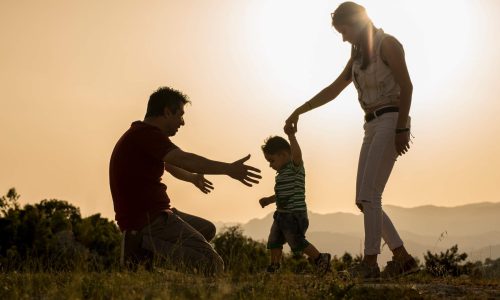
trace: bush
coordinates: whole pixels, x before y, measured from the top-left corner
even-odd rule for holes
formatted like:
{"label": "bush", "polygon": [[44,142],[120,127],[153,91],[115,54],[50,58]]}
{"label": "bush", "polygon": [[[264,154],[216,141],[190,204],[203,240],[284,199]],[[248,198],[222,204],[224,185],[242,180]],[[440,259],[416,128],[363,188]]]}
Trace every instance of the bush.
{"label": "bush", "polygon": [[465,253],[458,254],[458,247],[459,246],[455,245],[440,254],[432,254],[429,250],[424,257],[425,261],[425,270],[429,273],[434,276],[454,276],[467,275],[471,273],[475,264],[468,262],[469,263],[461,264],[467,259],[467,254]]}
{"label": "bush", "polygon": [[485,261],[484,266],[484,273],[485,277],[490,278],[500,278],[500,258],[498,258],[495,260],[493,260],[489,258],[488,257]]}
{"label": "bush", "polygon": [[269,262],[267,254],[266,245],[263,243],[255,241],[243,235],[242,230],[239,226],[233,226],[227,228],[216,236],[212,242],[216,251],[217,251],[222,258],[225,264],[225,269],[235,274],[250,273],[256,273],[264,270]]}
{"label": "bush", "polygon": [[98,214],[85,218],[81,218],[79,209],[65,201],[53,199],[49,200],[42,200],[39,204],[26,205],[21,209],[17,203],[18,196],[14,189],[10,189],[7,195],[0,198],[0,209],[2,213],[0,220],[0,269],[7,270],[72,270],[79,268],[94,270],[108,268],[118,262],[120,246],[120,232],[114,223],[102,218]]}
{"label": "bush", "polygon": [[332,269],[336,270],[337,271],[343,271],[347,270],[351,267],[361,262],[363,258],[361,255],[357,255],[353,258],[351,254],[346,252],[339,258],[336,256],[333,257],[331,263]]}
{"label": "bush", "polygon": [[91,269],[107,269],[118,265],[119,261],[121,246],[121,234],[114,222],[101,217],[100,214],[96,214],[83,219],[75,225],[74,232],[75,240],[89,250],[88,258],[88,262]]}

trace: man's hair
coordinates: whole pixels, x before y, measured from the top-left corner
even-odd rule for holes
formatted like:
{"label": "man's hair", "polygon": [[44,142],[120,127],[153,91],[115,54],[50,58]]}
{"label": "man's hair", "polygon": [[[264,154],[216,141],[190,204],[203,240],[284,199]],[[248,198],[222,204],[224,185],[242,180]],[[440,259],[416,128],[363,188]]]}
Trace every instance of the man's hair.
{"label": "man's hair", "polygon": [[161,87],[153,93],[152,93],[149,99],[147,107],[147,111],[145,117],[154,117],[163,115],[166,106],[174,115],[180,107],[185,104],[190,102],[185,95],[181,92],[172,88],[168,87]]}
{"label": "man's hair", "polygon": [[279,136],[271,136],[265,140],[264,145],[260,146],[265,155],[266,154],[272,155],[276,154],[281,151],[285,151],[289,153],[291,152],[291,148],[289,142],[285,139]]}

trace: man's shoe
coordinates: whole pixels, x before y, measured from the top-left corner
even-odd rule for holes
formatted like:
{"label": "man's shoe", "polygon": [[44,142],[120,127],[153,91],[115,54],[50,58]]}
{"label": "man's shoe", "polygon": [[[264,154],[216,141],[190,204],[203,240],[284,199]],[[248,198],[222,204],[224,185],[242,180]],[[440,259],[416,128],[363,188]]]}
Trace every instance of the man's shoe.
{"label": "man's shoe", "polygon": [[405,259],[399,259],[393,256],[392,260],[388,262],[382,273],[382,278],[393,278],[410,274],[419,271],[419,267],[417,263],[414,258],[410,256]]}
{"label": "man's shoe", "polygon": [[364,282],[375,282],[380,280],[380,270],[378,265],[376,264],[372,265],[368,264],[363,261],[360,263],[355,265],[348,270],[348,274],[349,274],[351,278],[356,278],[363,281]]}

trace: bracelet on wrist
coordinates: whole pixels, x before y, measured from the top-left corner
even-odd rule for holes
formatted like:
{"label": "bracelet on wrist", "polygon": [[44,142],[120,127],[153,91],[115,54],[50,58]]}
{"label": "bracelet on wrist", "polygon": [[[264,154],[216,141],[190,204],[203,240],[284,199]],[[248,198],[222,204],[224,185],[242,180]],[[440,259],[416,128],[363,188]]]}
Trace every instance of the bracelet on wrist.
{"label": "bracelet on wrist", "polygon": [[410,130],[410,128],[396,128],[395,131],[396,134],[407,132],[411,131]]}

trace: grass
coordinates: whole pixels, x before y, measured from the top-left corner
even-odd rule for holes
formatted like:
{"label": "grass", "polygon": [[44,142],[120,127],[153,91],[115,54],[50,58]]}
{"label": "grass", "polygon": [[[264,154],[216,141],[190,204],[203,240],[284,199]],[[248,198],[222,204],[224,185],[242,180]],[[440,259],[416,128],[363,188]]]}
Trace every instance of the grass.
{"label": "grass", "polygon": [[332,273],[320,278],[311,274],[295,274],[287,272],[271,275],[265,273],[236,275],[227,273],[221,276],[212,278],[169,271],[159,269],[153,272],[142,270],[135,272],[75,272],[41,273],[17,272],[0,274],[0,299],[451,299],[455,298],[494,299],[500,296],[500,280],[473,280],[466,278],[431,278],[424,275],[415,275],[394,281],[375,284],[362,284],[347,280],[342,280]]}

